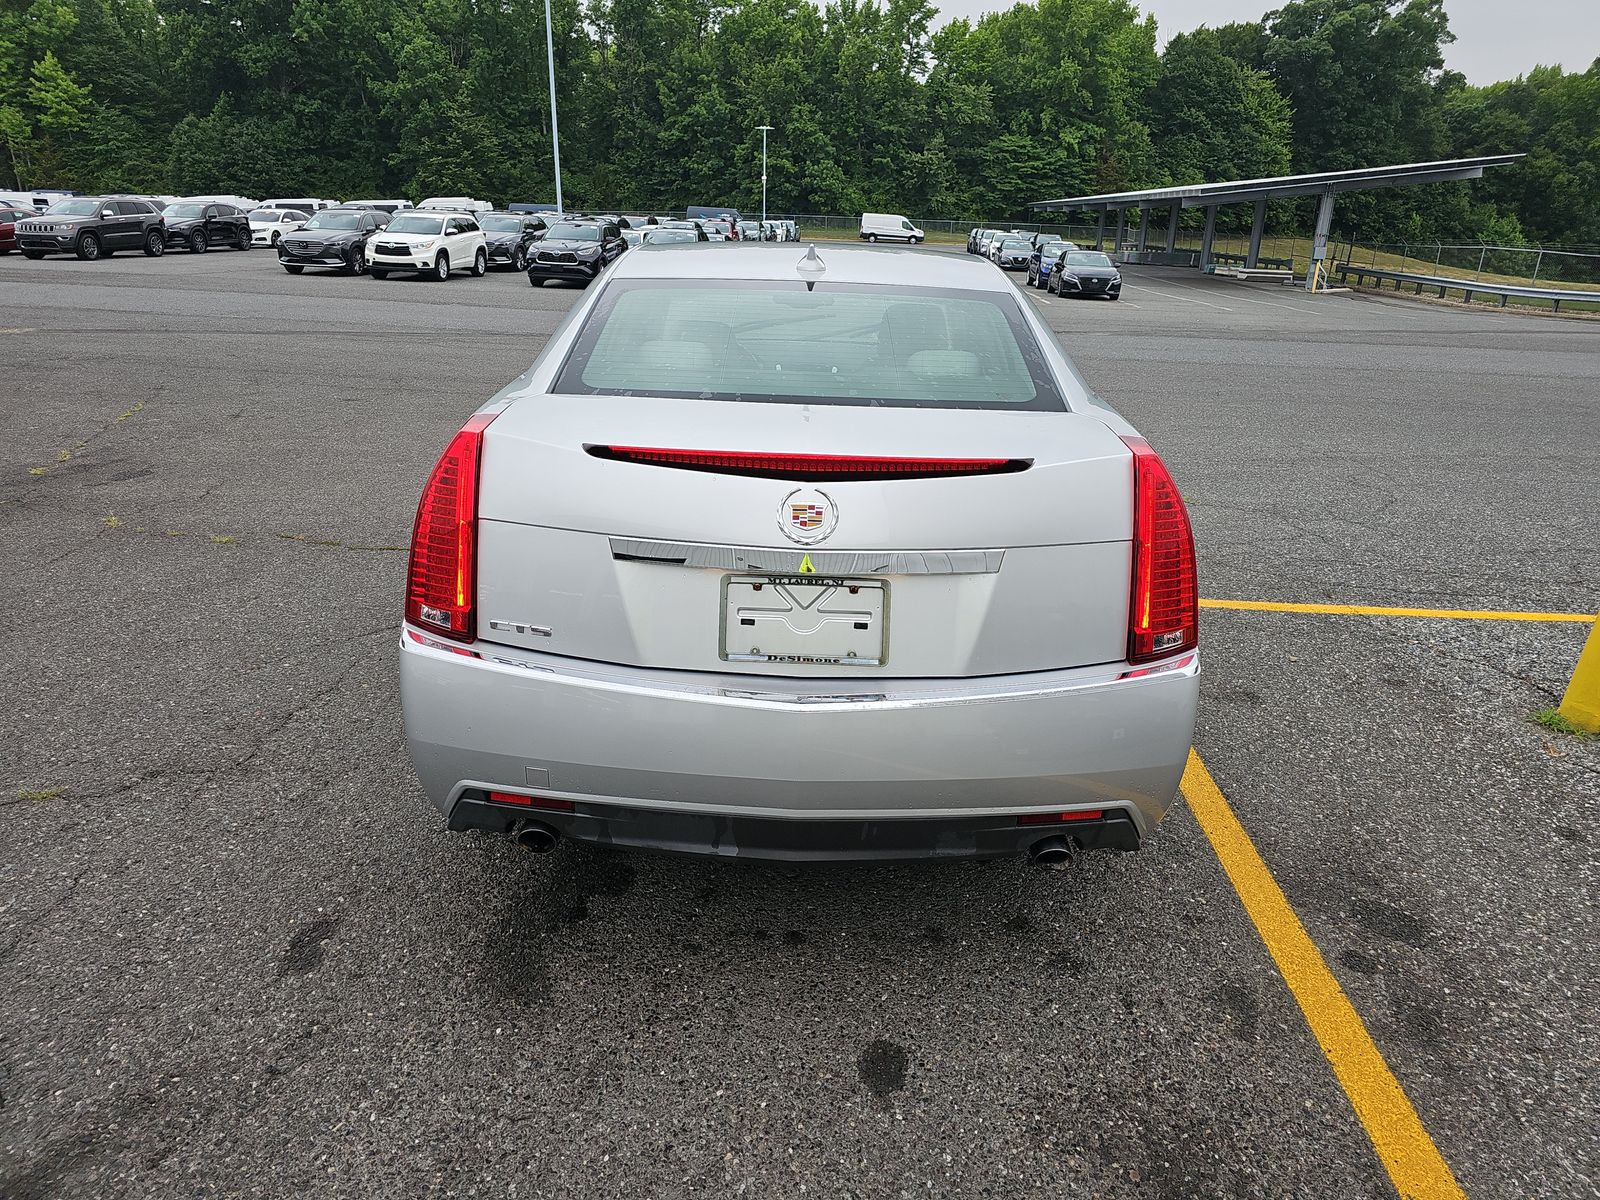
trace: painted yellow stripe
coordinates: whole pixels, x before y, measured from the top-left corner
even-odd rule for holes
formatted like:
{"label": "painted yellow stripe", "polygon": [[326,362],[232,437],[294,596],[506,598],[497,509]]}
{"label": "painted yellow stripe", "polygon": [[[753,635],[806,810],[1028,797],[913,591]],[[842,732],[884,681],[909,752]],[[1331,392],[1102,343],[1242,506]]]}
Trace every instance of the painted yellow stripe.
{"label": "painted yellow stripe", "polygon": [[1328,1060],[1402,1200],[1464,1200],[1464,1194],[1374,1042],[1199,756],[1191,750],[1181,786],[1183,793]]}
{"label": "painted yellow stripe", "polygon": [[1350,615],[1539,622],[1576,622],[1589,623],[1595,621],[1595,614],[1483,610],[1437,609],[1259,601],[1203,598],[1198,601],[1201,608],[1315,614]]}

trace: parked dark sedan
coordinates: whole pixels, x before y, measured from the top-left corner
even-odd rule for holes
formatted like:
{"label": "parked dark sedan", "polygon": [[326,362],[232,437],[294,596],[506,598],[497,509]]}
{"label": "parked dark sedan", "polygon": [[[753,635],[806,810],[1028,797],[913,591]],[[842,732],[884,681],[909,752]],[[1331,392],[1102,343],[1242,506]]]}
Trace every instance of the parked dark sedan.
{"label": "parked dark sedan", "polygon": [[1032,248],[1027,240],[1021,237],[1006,237],[995,247],[992,257],[993,261],[1004,270],[1026,270]]}
{"label": "parked dark sedan", "polygon": [[213,246],[227,246],[242,250],[250,250],[253,238],[247,213],[233,206],[222,202],[179,201],[166,206],[162,213],[165,223],[165,240],[168,248],[185,248],[195,253],[203,253]]}
{"label": "parked dark sedan", "polygon": [[983,254],[982,244],[987,237],[1001,232],[984,226],[970,230],[967,242],[967,254]]}
{"label": "parked dark sedan", "polygon": [[1045,287],[1055,263],[1061,254],[1070,248],[1075,249],[1075,245],[1058,238],[1037,243],[1029,258],[1026,279],[1028,285],[1037,288]]}
{"label": "parked dark sedan", "polygon": [[1098,251],[1071,249],[1061,253],[1049,275],[1047,290],[1064,297],[1070,295],[1107,297],[1114,300],[1119,299],[1122,282],[1119,270],[1107,255]]}
{"label": "parked dark sedan", "polygon": [[389,215],[380,210],[333,209],[316,212],[300,230],[282,236],[278,243],[279,262],[289,274],[300,274],[308,266],[329,268],[361,274],[367,270],[367,247],[373,235],[389,223]]}
{"label": "parked dark sedan", "polygon": [[533,248],[544,236],[548,226],[542,217],[533,214],[484,212],[475,215],[486,239],[489,268],[508,267],[517,271],[526,270],[533,254]]}
{"label": "parked dark sedan", "polygon": [[142,249],[148,256],[159,256],[165,249],[163,216],[149,202],[131,198],[109,197],[71,197],[57,202],[44,212],[18,222],[16,230],[19,249],[25,258],[36,259],[51,253],[71,253],[84,260],[96,260],[120,250]]}
{"label": "parked dark sedan", "polygon": [[551,228],[537,247],[527,271],[530,283],[537,288],[550,279],[575,281],[585,286],[627,249],[619,225],[609,222],[562,221]]}

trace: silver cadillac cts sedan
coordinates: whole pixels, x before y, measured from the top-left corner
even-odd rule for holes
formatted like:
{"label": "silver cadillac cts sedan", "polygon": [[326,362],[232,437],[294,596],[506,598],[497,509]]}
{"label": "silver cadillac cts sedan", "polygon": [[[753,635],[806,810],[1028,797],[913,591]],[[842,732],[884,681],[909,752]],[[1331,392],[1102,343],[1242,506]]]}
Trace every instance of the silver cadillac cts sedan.
{"label": "silver cadillac cts sedan", "polygon": [[1187,511],[1162,460],[1128,423],[1091,393],[1035,310],[1009,279],[976,259],[908,250],[751,244],[717,249],[645,246],[624,255],[578,303],[531,368],[478,411],[452,440],[424,485],[411,546],[401,661],[406,735],[419,778],[453,829],[504,833],[541,852],[567,837],[614,846],[787,860],[860,860],[1015,855],[1051,862],[1080,849],[1137,849],[1172,803],[1191,743],[1198,688],[1196,563]]}

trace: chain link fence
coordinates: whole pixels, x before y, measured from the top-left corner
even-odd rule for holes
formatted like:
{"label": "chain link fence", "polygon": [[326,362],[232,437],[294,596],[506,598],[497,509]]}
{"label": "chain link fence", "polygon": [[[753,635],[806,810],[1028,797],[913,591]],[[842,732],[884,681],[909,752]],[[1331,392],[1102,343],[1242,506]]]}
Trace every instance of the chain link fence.
{"label": "chain link fence", "polygon": [[1359,242],[1345,243],[1337,261],[1388,269],[1439,275],[1484,282],[1553,287],[1569,286],[1581,290],[1600,290],[1600,246],[1518,247],[1465,243],[1387,243]]}
{"label": "chain link fence", "polygon": [[[1377,242],[1358,239],[1329,244],[1329,261],[1440,275],[1476,281],[1600,290],[1600,245],[1574,245],[1514,247],[1476,243],[1439,243]],[[1043,231],[1086,245],[1095,243],[1098,225],[1021,222],[978,218],[930,219],[912,217],[913,223],[924,230],[930,241],[964,243],[972,228],[1014,229],[1028,233]],[[803,237],[853,240],[859,236],[860,216],[768,211],[769,220],[794,220]],[[1310,239],[1302,235],[1271,233],[1262,240],[1261,258],[1278,264],[1309,262]],[[1218,233],[1213,242],[1213,253],[1243,257],[1249,247],[1248,233]],[[1200,231],[1181,228],[1175,242],[1178,250],[1199,253]],[[1151,251],[1165,249],[1166,230],[1158,226],[1149,233],[1147,245]],[[1104,230],[1108,251],[1115,236],[1116,222],[1109,219]],[[1136,246],[1136,230],[1129,230],[1122,248],[1130,251]]]}

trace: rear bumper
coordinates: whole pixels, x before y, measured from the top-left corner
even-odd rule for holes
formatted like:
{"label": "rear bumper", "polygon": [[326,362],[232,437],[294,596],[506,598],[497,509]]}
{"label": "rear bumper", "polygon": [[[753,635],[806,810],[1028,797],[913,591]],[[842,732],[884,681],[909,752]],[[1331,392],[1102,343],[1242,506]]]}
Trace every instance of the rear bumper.
{"label": "rear bumper", "polygon": [[[662,849],[787,858],[885,858],[1011,854],[1052,833],[1075,834],[1072,826],[1017,825],[1019,814],[1099,809],[1138,844],[1161,819],[1173,800],[1192,740],[1199,664],[1123,680],[1116,665],[985,679],[849,681],[849,694],[829,694],[830,681],[655,671],[588,663],[479,643],[482,659],[420,645],[409,636],[402,640],[401,682],[408,747],[425,791],[456,828],[503,828],[516,817],[536,818],[580,839]],[[483,802],[490,789],[572,801],[572,813],[503,809]]]}
{"label": "rear bumper", "polygon": [[492,802],[486,792],[466,791],[450,810],[449,829],[510,835],[524,820],[546,825],[572,840],[632,849],[803,862],[836,862],[1021,856],[1042,839],[1068,837],[1079,849],[1133,851],[1141,845],[1138,826],[1125,810],[1104,811],[1101,816],[1055,824],[1020,825],[1014,815],[943,819],[843,820],[793,820],[627,807],[619,804],[576,803],[569,813]]}

